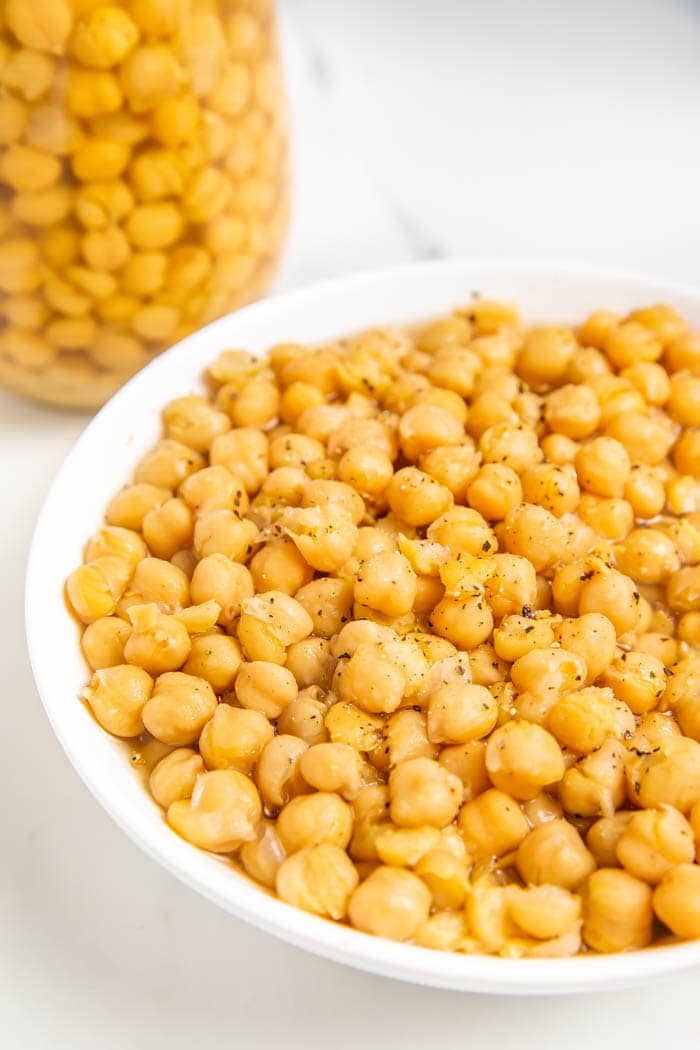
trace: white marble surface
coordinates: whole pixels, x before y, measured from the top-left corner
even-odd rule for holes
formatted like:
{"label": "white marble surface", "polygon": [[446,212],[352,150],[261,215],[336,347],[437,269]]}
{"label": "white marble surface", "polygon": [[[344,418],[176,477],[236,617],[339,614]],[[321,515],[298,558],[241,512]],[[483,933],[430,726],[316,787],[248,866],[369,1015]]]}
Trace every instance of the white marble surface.
{"label": "white marble surface", "polygon": [[[281,4],[286,59],[293,103],[297,181],[294,225],[278,288],[364,267],[441,254],[551,258],[635,269],[696,283],[700,277],[700,210],[696,204],[700,162],[700,7],[692,0],[533,0],[528,4],[512,0],[287,0]],[[700,1036],[695,973],[645,989],[598,997],[513,1001],[417,989],[363,975],[301,953],[230,918],[176,883],[137,850],[89,797],[55,743],[33,690],[23,642],[22,595],[24,563],[33,521],[54,471],[85,422],[85,417],[39,409],[0,393],[0,599],[4,738],[0,758],[0,1042],[10,1050],[118,1050],[178,1050],[194,1044],[269,1047],[420,1047],[438,1039],[442,1047],[587,1048],[598,1043],[646,1050],[661,1040],[689,1045]]]}

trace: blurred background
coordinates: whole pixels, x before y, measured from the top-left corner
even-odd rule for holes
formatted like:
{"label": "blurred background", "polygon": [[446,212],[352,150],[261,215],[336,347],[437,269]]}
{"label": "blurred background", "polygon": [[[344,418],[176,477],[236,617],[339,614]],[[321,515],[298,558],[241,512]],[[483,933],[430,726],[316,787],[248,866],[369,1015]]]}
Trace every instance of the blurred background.
{"label": "blurred background", "polygon": [[[700,5],[691,0],[283,0],[278,5],[292,120],[294,184],[291,231],[274,291],[367,267],[441,256],[553,259],[630,269],[694,284],[700,277]],[[260,1048],[392,1046],[417,1047],[438,1037],[443,1048],[478,1046],[586,1049],[609,1034],[618,1046],[652,1047],[662,1035],[689,1045],[700,1032],[695,1002],[697,975],[685,975],[650,988],[587,999],[504,1001],[417,989],[359,974],[304,954],[232,919],[177,883],[127,840],[80,784],[51,734],[33,687],[25,655],[22,610],[24,564],[34,520],[52,476],[88,417],[29,404],[0,391],[0,546],[4,743],[0,760],[0,1018],[7,1049],[190,1048],[193,1039]]]}

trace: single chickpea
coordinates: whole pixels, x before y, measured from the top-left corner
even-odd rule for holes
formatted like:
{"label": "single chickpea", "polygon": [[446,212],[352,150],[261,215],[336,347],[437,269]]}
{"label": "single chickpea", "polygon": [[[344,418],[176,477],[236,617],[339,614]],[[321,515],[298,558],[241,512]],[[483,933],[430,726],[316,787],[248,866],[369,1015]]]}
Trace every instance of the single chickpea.
{"label": "single chickpea", "polygon": [[200,559],[215,554],[223,554],[232,561],[246,561],[252,553],[259,531],[256,525],[249,518],[241,518],[236,512],[225,510],[212,510],[199,515],[194,523],[193,536],[193,544],[195,552]]}
{"label": "single chickpea", "polygon": [[633,580],[629,577],[615,570],[595,571],[589,578],[586,572],[579,593],[578,608],[579,614],[598,613],[606,616],[613,624],[617,632],[618,636],[633,629],[637,622],[637,609],[640,597]]}
{"label": "single chickpea", "polygon": [[[426,534],[429,540],[449,549],[454,555],[467,554],[479,557],[496,550],[498,545],[495,534],[482,516],[474,509],[463,507],[454,507],[435,520],[429,527]],[[436,567],[437,571],[445,556],[440,556]]]}
{"label": "single chickpea", "polygon": [[306,911],[339,920],[346,916],[351,897],[359,882],[357,871],[343,849],[328,843],[321,843],[312,847],[303,849],[284,860],[277,871],[276,888],[279,898]]}
{"label": "single chickpea", "polygon": [[441,828],[451,823],[461,805],[463,793],[461,781],[433,759],[418,757],[399,764],[391,772],[389,781],[391,802],[391,819],[400,827],[417,827],[425,824]]}
{"label": "single chickpea", "polygon": [[190,591],[192,600],[199,603],[214,600],[220,606],[219,623],[226,628],[240,613],[244,603],[254,595],[254,585],[250,572],[244,565],[233,561],[224,554],[216,553],[204,557],[196,564],[190,583]]}
{"label": "single chickpea", "polygon": [[177,498],[168,500],[159,507],[147,512],[142,523],[143,536],[152,554],[159,558],[169,559],[179,550],[188,548],[192,542],[194,530],[192,511],[184,500]]}
{"label": "single chickpea", "polygon": [[506,889],[508,913],[510,917],[525,934],[540,940],[549,940],[560,936],[579,922],[581,914],[581,901],[579,897],[560,887],[554,886],[535,886],[524,888],[512,884]]}
{"label": "single chickpea", "polygon": [[296,598],[312,618],[314,634],[328,639],[338,633],[344,623],[350,619],[353,597],[353,587],[349,581],[331,577],[321,577],[302,586],[295,594]]}
{"label": "single chickpea", "polygon": [[348,744],[358,751],[372,751],[380,745],[384,724],[381,718],[367,713],[359,707],[347,701],[340,701],[331,705],[325,715],[325,725],[332,742]]}
{"label": "single chickpea", "polygon": [[359,445],[345,451],[338,464],[338,476],[341,481],[351,486],[365,499],[377,499],[383,494],[393,475],[393,464],[389,456],[381,449],[372,445]]}
{"label": "single chickpea", "polygon": [[493,631],[493,615],[489,606],[483,596],[465,596],[457,598],[444,597],[434,608],[428,619],[429,627],[439,636],[447,639],[460,649],[468,650],[486,641]]}
{"label": "single chickpea", "polygon": [[486,745],[484,741],[473,740],[466,743],[449,747],[443,747],[439,752],[438,761],[452,773],[461,779],[463,786],[463,795],[465,803],[470,801],[486,791],[490,783],[485,763],[485,755]]}
{"label": "single chickpea", "polygon": [[522,423],[499,422],[485,430],[479,440],[479,447],[484,463],[500,463],[520,474],[539,463],[543,457],[534,430]]}
{"label": "single chickpea", "polygon": [[578,347],[574,333],[571,329],[560,327],[551,326],[534,329],[527,334],[516,359],[515,370],[536,391],[544,391],[563,382],[566,377],[568,367]]}
{"label": "single chickpea", "polygon": [[132,575],[133,569],[131,564],[123,558],[113,555],[106,555],[97,558],[75,570],[66,580],[66,594],[71,607],[82,623],[87,624],[113,613]]}
{"label": "single chickpea", "polygon": [[595,860],[584,844],[577,830],[564,819],[554,819],[533,829],[523,838],[518,847],[516,862],[517,870],[525,883],[535,885],[552,884],[574,891],[595,869]]}
{"label": "single chickpea", "polygon": [[198,752],[188,748],[177,748],[164,757],[153,769],[149,778],[149,785],[151,793],[158,804],[166,810],[174,802],[191,798],[199,775],[205,772],[204,762]]}
{"label": "single chickpea", "polygon": [[536,603],[537,582],[535,569],[527,557],[500,553],[494,555],[490,561],[491,572],[485,584],[487,599],[495,617],[500,618],[512,613],[522,613],[524,607],[534,608]]}
{"label": "single chickpea", "polygon": [[310,582],[313,575],[313,571],[291,539],[283,536],[267,542],[253,557],[250,563],[250,570],[256,590],[263,591],[275,589],[293,595],[306,584]]}
{"label": "single chickpea", "polygon": [[435,404],[419,402],[405,412],[399,422],[398,433],[401,449],[407,459],[414,462],[422,455],[438,447],[448,445],[459,445],[464,437],[463,423],[450,412]]}
{"label": "single chickpea", "polygon": [[696,478],[700,478],[700,428],[693,427],[683,431],[673,449],[672,456],[675,467],[681,473]]}
{"label": "single chickpea", "polygon": [[228,853],[238,848],[245,842],[255,840],[255,830],[262,815],[262,809],[257,789],[250,779],[236,770],[222,769],[200,774],[197,778],[191,798],[173,802],[168,809],[167,816],[168,822],[181,837],[200,848],[215,852]]}
{"label": "single chickpea", "polygon": [[293,675],[288,669],[277,664],[255,661],[241,665],[235,684],[236,696],[242,707],[257,711],[272,719],[278,718],[283,709],[298,696],[298,687]]}
{"label": "single chickpea", "polygon": [[143,723],[148,732],[157,739],[172,746],[182,746],[194,743],[206,723],[212,716],[217,706],[216,697],[209,683],[184,673],[175,671],[160,674],[142,711]]}
{"label": "single chickpea", "polygon": [[105,517],[109,524],[133,530],[140,530],[145,516],[150,511],[162,506],[171,496],[170,490],[153,485],[143,483],[126,486],[113,498],[108,505]]}
{"label": "single chickpea", "polygon": [[522,502],[523,494],[520,480],[517,473],[510,467],[497,463],[489,463],[482,466],[467,488],[467,497],[469,505],[489,521],[503,520],[507,514]]}
{"label": "single chickpea", "polygon": [[407,558],[399,552],[386,551],[376,554],[360,564],[354,583],[354,595],[355,601],[395,618],[402,616],[413,608],[416,596],[416,576]]}
{"label": "single chickpea", "polygon": [[[611,311],[602,309],[593,312],[586,320],[578,331],[578,336],[582,346],[601,350],[605,347],[607,338],[618,326],[621,320],[620,316]],[[607,366],[607,360],[603,359]]]}
{"label": "single chickpea", "polygon": [[279,524],[296,545],[306,562],[315,569],[324,573],[335,573],[352,555],[357,539],[357,527],[339,505],[329,505],[303,508],[288,508],[280,517]]}
{"label": "single chickpea", "polygon": [[436,758],[438,749],[428,738],[426,714],[412,709],[399,709],[383,725],[378,727],[381,733],[381,739],[377,739],[375,748],[371,749],[370,759],[376,767],[388,770],[400,763],[416,757]]}
{"label": "single chickpea", "polygon": [[270,889],[275,889],[277,871],[285,858],[285,852],[276,833],[275,824],[271,821],[263,820],[256,829],[256,836],[254,840],[243,843],[239,852],[239,858],[247,874],[260,883]]}
{"label": "single chickpea", "polygon": [[465,802],[459,813],[458,824],[468,851],[477,857],[487,858],[500,856],[516,849],[528,833],[529,825],[517,801],[511,796],[497,789],[490,788],[474,798]]}
{"label": "single chickpea", "polygon": [[634,814],[617,843],[617,857],[622,866],[632,875],[653,885],[661,881],[662,877],[676,865],[692,863],[695,857],[695,846],[692,827],[683,815],[671,807],[666,807],[660,810],[644,810]]}
{"label": "single chickpea", "polygon": [[392,512],[409,525],[417,526],[430,524],[448,509],[452,501],[451,492],[429,475],[414,467],[405,467],[394,474],[386,489],[386,493]]}
{"label": "single chickpea", "polygon": [[291,644],[287,652],[286,667],[294,677],[300,689],[317,686],[324,690],[330,690],[336,665],[336,661],[330,651],[330,642],[326,639],[315,637],[310,637],[297,643]]}
{"label": "single chickpea", "polygon": [[297,698],[286,706],[279,717],[277,724],[278,732],[295,736],[305,741],[309,746],[326,741],[329,735],[324,722],[326,714],[327,703],[323,700],[324,694],[319,687],[314,686],[300,691]]}
{"label": "single chickpea", "polygon": [[634,464],[625,485],[624,496],[631,506],[635,516],[639,519],[647,519],[652,518],[662,512],[666,499],[663,481],[655,474],[653,468],[640,464]]}
{"label": "single chickpea", "polygon": [[355,649],[349,659],[340,659],[337,665],[334,682],[334,688],[340,699],[357,705],[370,713],[388,713],[394,711],[401,703],[406,687],[406,677],[404,671],[398,664],[387,659],[385,643],[361,642]]}
{"label": "single chickpea", "polygon": [[185,626],[174,617],[162,613],[155,603],[130,606],[128,613],[132,628],[124,648],[125,662],[139,666],[154,676],[181,668],[189,656],[191,644],[189,634]]}
{"label": "single chickpea", "polygon": [[71,40],[71,54],[85,66],[103,69],[107,69],[121,62],[135,45],[139,36],[138,28],[127,12],[116,6],[107,6],[88,11],[78,22]]}
{"label": "single chickpea", "polygon": [[190,475],[203,468],[205,464],[202,456],[188,447],[170,439],[163,439],[141,459],[136,468],[134,480],[138,483],[146,483],[161,488],[175,490]]}
{"label": "single chickpea", "polygon": [[103,527],[92,536],[85,549],[85,557],[88,562],[102,557],[115,556],[134,566],[147,554],[143,540],[136,531],[109,525]]}
{"label": "single chickpea", "polygon": [[560,434],[553,433],[544,437],[541,441],[541,447],[546,462],[553,463],[560,466],[573,463],[579,447],[575,441]]}
{"label": "single chickpea", "polygon": [[580,492],[575,473],[572,468],[543,463],[524,472],[522,476],[522,494],[525,502],[543,507],[558,517],[575,510],[579,502]]}
{"label": "single chickpea", "polygon": [[576,618],[566,619],[555,627],[555,636],[565,650],[578,654],[585,660],[587,671],[587,680],[589,684],[595,681],[610,665],[617,655],[615,627],[607,617],[599,613],[588,613]]}
{"label": "single chickpea", "polygon": [[610,816],[602,817],[593,823],[586,834],[586,844],[594,857],[598,867],[607,868],[619,866],[619,861],[617,857],[617,843],[628,825],[633,815],[633,811],[620,810]]}
{"label": "single chickpea", "polygon": [[700,743],[683,736],[672,735],[659,739],[653,749],[648,753],[643,752],[627,765],[628,790],[632,801],[646,810],[669,805],[686,814],[700,798]]}
{"label": "single chickpea", "polygon": [[659,359],[662,353],[663,345],[653,332],[638,321],[630,320],[624,322],[610,331],[605,341],[604,350],[612,365],[617,369],[622,369],[641,361],[655,361]]}
{"label": "single chickpea", "polygon": [[300,772],[300,759],[307,749],[307,743],[298,737],[280,732],[265,744],[257,761],[255,778],[265,805],[270,809],[279,809],[293,798],[307,791],[308,786]]}
{"label": "single chickpea", "polygon": [[450,491],[456,501],[464,502],[469,485],[478,472],[480,459],[479,455],[471,443],[466,442],[457,446],[445,445],[432,450],[420,457],[419,465],[421,470]]}
{"label": "single chickpea", "polygon": [[214,410],[205,397],[193,396],[179,398],[169,403],[163,411],[163,419],[166,436],[200,452],[206,452],[213,441],[218,435],[227,432],[230,428],[230,424],[225,414]]}
{"label": "single chickpea", "polygon": [[498,714],[497,705],[487,688],[479,685],[452,683],[440,687],[431,694],[428,706],[427,725],[429,740],[435,743],[459,744],[487,736],[496,725]]}
{"label": "single chickpea", "polygon": [[190,654],[183,667],[184,673],[201,678],[208,682],[214,691],[219,695],[231,689],[242,663],[242,654],[238,641],[223,634],[205,633],[192,638]]}
{"label": "single chickpea", "polygon": [[533,504],[523,503],[508,514],[504,522],[503,541],[506,552],[516,555],[527,557],[537,572],[542,572],[552,567],[559,559],[564,547],[565,537],[560,521],[545,508]]}
{"label": "single chickpea", "polygon": [[625,762],[626,753],[623,745],[613,739],[607,739],[598,750],[589,754],[565,772],[559,788],[559,795],[564,810],[579,817],[611,816],[618,807],[622,805],[626,797]]}
{"label": "single chickpea", "polygon": [[81,647],[88,664],[93,671],[125,663],[124,656],[124,647],[131,632],[131,628],[128,623],[116,616],[106,616],[95,621],[86,627],[81,640]]}
{"label": "single chickpea", "polygon": [[575,384],[568,384],[550,392],[545,401],[545,421],[553,433],[578,441],[591,437],[598,428],[601,416],[600,407],[594,390],[590,386]]}
{"label": "single chickpea", "polygon": [[532,650],[545,648],[554,642],[555,636],[552,626],[547,619],[534,619],[528,616],[510,615],[503,619],[500,626],[494,630],[493,641],[495,651],[498,657],[509,662],[514,661]]}
{"label": "single chickpea", "polygon": [[686,939],[694,939],[700,936],[700,868],[697,864],[683,863],[673,868],[664,875],[653,894],[653,907],[658,918],[677,936]]}
{"label": "single chickpea", "polygon": [[400,941],[410,940],[421,924],[428,919],[431,901],[430,890],[419,877],[404,869],[387,866],[379,866],[357,888],[351,895],[348,912],[350,921],[353,926],[365,932]]}
{"label": "single chickpea", "polygon": [[350,841],[353,823],[353,810],[338,794],[319,791],[313,794],[300,795],[294,798],[284,806],[278,817],[277,828],[280,839],[288,854],[326,842],[344,850]]}
{"label": "single chickpea", "polygon": [[635,715],[641,715],[655,708],[664,692],[667,682],[663,662],[656,657],[646,652],[618,652],[614,659],[604,671],[602,684],[611,688],[617,698],[627,704]]}
{"label": "single chickpea", "polygon": [[149,674],[141,668],[122,664],[96,671],[91,678],[90,686],[83,689],[81,695],[88,703],[95,718],[102,727],[115,736],[126,737],[134,737],[140,735],[144,729],[142,717],[144,706],[151,695],[153,687],[153,681]]}
{"label": "single chickpea", "polygon": [[565,693],[560,696],[549,713],[548,726],[561,745],[581,754],[589,754],[601,746],[607,737],[623,738],[627,734],[634,734],[635,724],[634,716],[626,703],[616,699],[611,689],[589,686],[575,692]]}
{"label": "single chickpea", "polygon": [[669,536],[654,528],[643,528],[632,531],[624,542],[616,545],[614,551],[616,563],[621,572],[642,582],[656,584],[663,583],[680,568],[680,559],[675,545]]}
{"label": "single chickpea", "polygon": [[586,943],[600,953],[642,948],[651,941],[653,915],[651,889],[644,883],[618,868],[603,868],[591,874],[585,887],[583,915],[583,938]]}
{"label": "single chickpea", "polygon": [[645,632],[637,636],[635,647],[637,651],[647,653],[655,657],[668,667],[674,664],[678,657],[678,644],[675,639],[661,632]]}
{"label": "single chickpea", "polygon": [[29,8],[20,0],[8,0],[4,14],[7,25],[19,42],[26,47],[58,55],[63,55],[72,29],[73,17],[69,3],[65,0],[39,0]]}
{"label": "single chickpea", "polygon": [[593,494],[608,497],[622,497],[631,468],[630,459],[626,449],[620,442],[608,437],[598,437],[581,446],[576,456],[575,463],[579,483],[582,489]]}
{"label": "single chickpea", "polygon": [[540,726],[526,721],[509,721],[496,730],[489,738],[486,751],[486,767],[490,777],[496,788],[522,799],[532,798],[545,786],[560,781],[564,774],[565,768],[559,745],[553,736]]}
{"label": "single chickpea", "polygon": [[304,752],[299,761],[299,771],[307,784],[319,791],[336,793],[351,802],[357,795],[362,785],[362,774],[363,764],[359,753],[350,745],[342,743],[324,742],[312,746]]}
{"label": "single chickpea", "polygon": [[245,773],[250,772],[260,756],[264,747],[273,738],[274,730],[267,718],[261,711],[233,707],[225,703],[220,703],[214,710],[211,718],[202,729],[198,747],[208,769],[237,769]]}

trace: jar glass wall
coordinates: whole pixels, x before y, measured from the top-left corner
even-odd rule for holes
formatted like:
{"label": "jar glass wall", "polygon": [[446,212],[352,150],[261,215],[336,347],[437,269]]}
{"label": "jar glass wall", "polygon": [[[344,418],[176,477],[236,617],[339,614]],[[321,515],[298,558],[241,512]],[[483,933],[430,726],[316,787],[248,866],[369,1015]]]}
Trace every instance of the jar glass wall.
{"label": "jar glass wall", "polygon": [[286,227],[288,207],[286,119],[271,0],[0,0],[0,384],[37,399],[73,406],[97,406],[151,358],[199,326],[263,294],[277,263]]}

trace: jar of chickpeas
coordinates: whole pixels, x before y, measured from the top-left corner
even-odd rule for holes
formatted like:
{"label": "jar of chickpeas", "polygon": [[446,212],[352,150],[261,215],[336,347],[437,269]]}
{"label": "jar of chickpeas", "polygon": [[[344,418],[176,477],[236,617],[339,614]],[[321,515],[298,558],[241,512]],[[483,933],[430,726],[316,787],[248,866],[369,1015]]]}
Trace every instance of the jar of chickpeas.
{"label": "jar of chickpeas", "polygon": [[0,385],[46,402],[79,407],[97,406],[151,358],[202,324],[261,295],[269,281],[281,250],[288,210],[286,133],[284,103],[271,0],[0,0]]}

